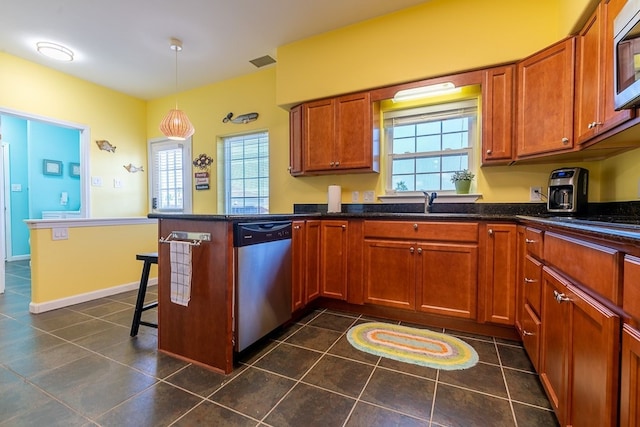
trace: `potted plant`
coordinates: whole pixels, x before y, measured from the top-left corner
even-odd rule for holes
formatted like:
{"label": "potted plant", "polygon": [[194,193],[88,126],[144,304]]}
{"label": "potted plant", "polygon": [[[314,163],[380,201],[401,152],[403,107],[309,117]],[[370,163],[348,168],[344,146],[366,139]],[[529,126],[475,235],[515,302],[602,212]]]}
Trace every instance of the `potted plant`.
{"label": "potted plant", "polygon": [[474,174],[467,169],[454,172],[451,178],[452,183],[454,183],[456,190],[456,194],[468,194],[470,189],[471,182],[475,176]]}

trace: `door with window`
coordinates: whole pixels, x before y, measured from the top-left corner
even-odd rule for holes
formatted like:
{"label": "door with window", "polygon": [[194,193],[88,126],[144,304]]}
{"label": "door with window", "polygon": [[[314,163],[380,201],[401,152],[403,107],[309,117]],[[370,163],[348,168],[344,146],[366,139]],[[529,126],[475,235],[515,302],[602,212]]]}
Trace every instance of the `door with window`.
{"label": "door with window", "polygon": [[149,184],[150,204],[152,212],[163,213],[191,213],[192,209],[191,202],[191,140],[175,141],[165,139],[149,141],[149,163],[150,177]]}

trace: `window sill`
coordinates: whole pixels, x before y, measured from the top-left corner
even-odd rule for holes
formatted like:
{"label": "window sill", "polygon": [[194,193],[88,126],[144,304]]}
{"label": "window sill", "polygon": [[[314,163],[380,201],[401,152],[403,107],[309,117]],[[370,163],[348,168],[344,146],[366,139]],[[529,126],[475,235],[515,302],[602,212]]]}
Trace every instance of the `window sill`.
{"label": "window sill", "polygon": [[[432,203],[473,203],[482,198],[482,194],[472,193],[473,194],[438,193],[437,197]],[[424,195],[416,193],[412,193],[410,194],[394,194],[377,196],[382,203],[424,203],[425,199]]]}

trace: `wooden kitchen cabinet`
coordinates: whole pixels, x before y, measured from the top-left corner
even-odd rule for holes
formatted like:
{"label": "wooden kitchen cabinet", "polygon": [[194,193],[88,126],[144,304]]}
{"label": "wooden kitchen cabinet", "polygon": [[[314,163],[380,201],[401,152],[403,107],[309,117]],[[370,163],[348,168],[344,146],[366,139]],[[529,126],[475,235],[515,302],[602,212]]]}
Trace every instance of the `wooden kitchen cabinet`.
{"label": "wooden kitchen cabinet", "polygon": [[292,243],[291,247],[292,259],[292,311],[302,309],[306,303],[305,287],[306,283],[305,264],[306,247],[305,232],[305,221],[292,221]]}
{"label": "wooden kitchen cabinet", "polygon": [[[356,172],[379,172],[379,142],[373,139],[374,111],[368,91],[339,97],[304,103],[300,114],[292,110],[289,120],[297,120],[302,123],[300,134],[294,132],[298,129],[292,126],[290,140],[291,172],[296,175]],[[301,157],[302,170],[298,172],[297,163]],[[297,149],[301,140],[301,150]]]}
{"label": "wooden kitchen cabinet", "polygon": [[320,267],[321,241],[321,220],[308,220],[305,224],[305,235],[306,239],[305,262],[306,277],[305,280],[306,304],[320,296],[320,281],[321,271]]}
{"label": "wooden kitchen cabinet", "polygon": [[629,325],[625,324],[623,328],[622,335],[620,390],[620,427],[634,427],[640,425],[640,331],[634,328]]}
{"label": "wooden kitchen cabinet", "polygon": [[320,295],[324,297],[346,300],[347,293],[348,261],[348,221],[332,220],[321,220],[320,241]]}
{"label": "wooden kitchen cabinet", "polygon": [[481,321],[510,325],[515,325],[516,307],[517,235],[517,228],[515,224],[494,224],[488,223],[485,227],[484,263],[482,283],[482,290],[479,294],[484,296]]}
{"label": "wooden kitchen cabinet", "polygon": [[415,310],[416,294],[416,261],[417,255],[415,242],[379,240],[375,239],[364,239],[364,299],[365,303]]}
{"label": "wooden kitchen cabinet", "polygon": [[320,296],[320,263],[319,259],[320,251],[320,221],[316,220],[310,220],[308,221],[294,221],[292,224],[292,310],[295,311],[302,309],[312,300]]}
{"label": "wooden kitchen cabinet", "polygon": [[573,149],[574,66],[575,38],[570,38],[553,45],[517,63],[516,128],[517,158],[552,153]]}
{"label": "wooden kitchen cabinet", "polygon": [[540,378],[561,425],[590,426],[615,426],[617,421],[617,407],[619,362],[618,358],[619,344],[620,318],[614,313],[575,286],[552,269],[543,267],[542,317],[542,331],[540,355]]}
{"label": "wooden kitchen cabinet", "polygon": [[578,144],[583,144],[595,136],[632,118],[635,110],[614,111],[614,70],[613,21],[627,0],[611,0],[601,2],[578,35],[576,42],[576,80],[575,103],[575,139]]}
{"label": "wooden kitchen cabinet", "polygon": [[513,116],[515,95],[515,65],[493,68],[484,71],[482,87],[482,161],[483,165],[507,164],[513,161]]}
{"label": "wooden kitchen cabinet", "polygon": [[294,107],[290,110],[289,117],[290,147],[290,158],[289,173],[293,176],[297,176],[303,174],[303,111],[302,104]]}

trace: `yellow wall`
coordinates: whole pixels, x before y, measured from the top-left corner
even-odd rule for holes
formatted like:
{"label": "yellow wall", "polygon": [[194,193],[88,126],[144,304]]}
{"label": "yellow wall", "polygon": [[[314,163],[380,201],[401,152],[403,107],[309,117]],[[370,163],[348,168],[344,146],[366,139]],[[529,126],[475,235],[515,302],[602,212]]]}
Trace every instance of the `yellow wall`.
{"label": "yellow wall", "polygon": [[606,160],[602,161],[602,177],[604,184],[602,190],[602,201],[627,201],[640,199],[640,148],[629,152],[624,153]]}
{"label": "yellow wall", "polygon": [[[156,223],[146,224],[118,225],[89,227],[68,227],[69,240],[51,240],[51,229],[31,229],[32,273],[32,303],[49,302],[81,294],[138,282],[141,276],[142,262],[136,260],[136,253],[157,251],[158,227]],[[151,277],[157,277],[157,268],[153,267]]]}
{"label": "yellow wall", "polygon": [[[147,214],[147,187],[146,174],[129,174],[122,166],[127,164],[146,165],[146,102],[48,68],[0,52],[0,107],[67,122],[84,125],[90,128],[90,175],[103,177],[103,187],[91,187],[91,217],[106,217],[139,216]],[[115,153],[100,151],[94,141],[107,139],[118,148]],[[117,189],[113,188],[113,178],[121,179],[124,187]]]}

